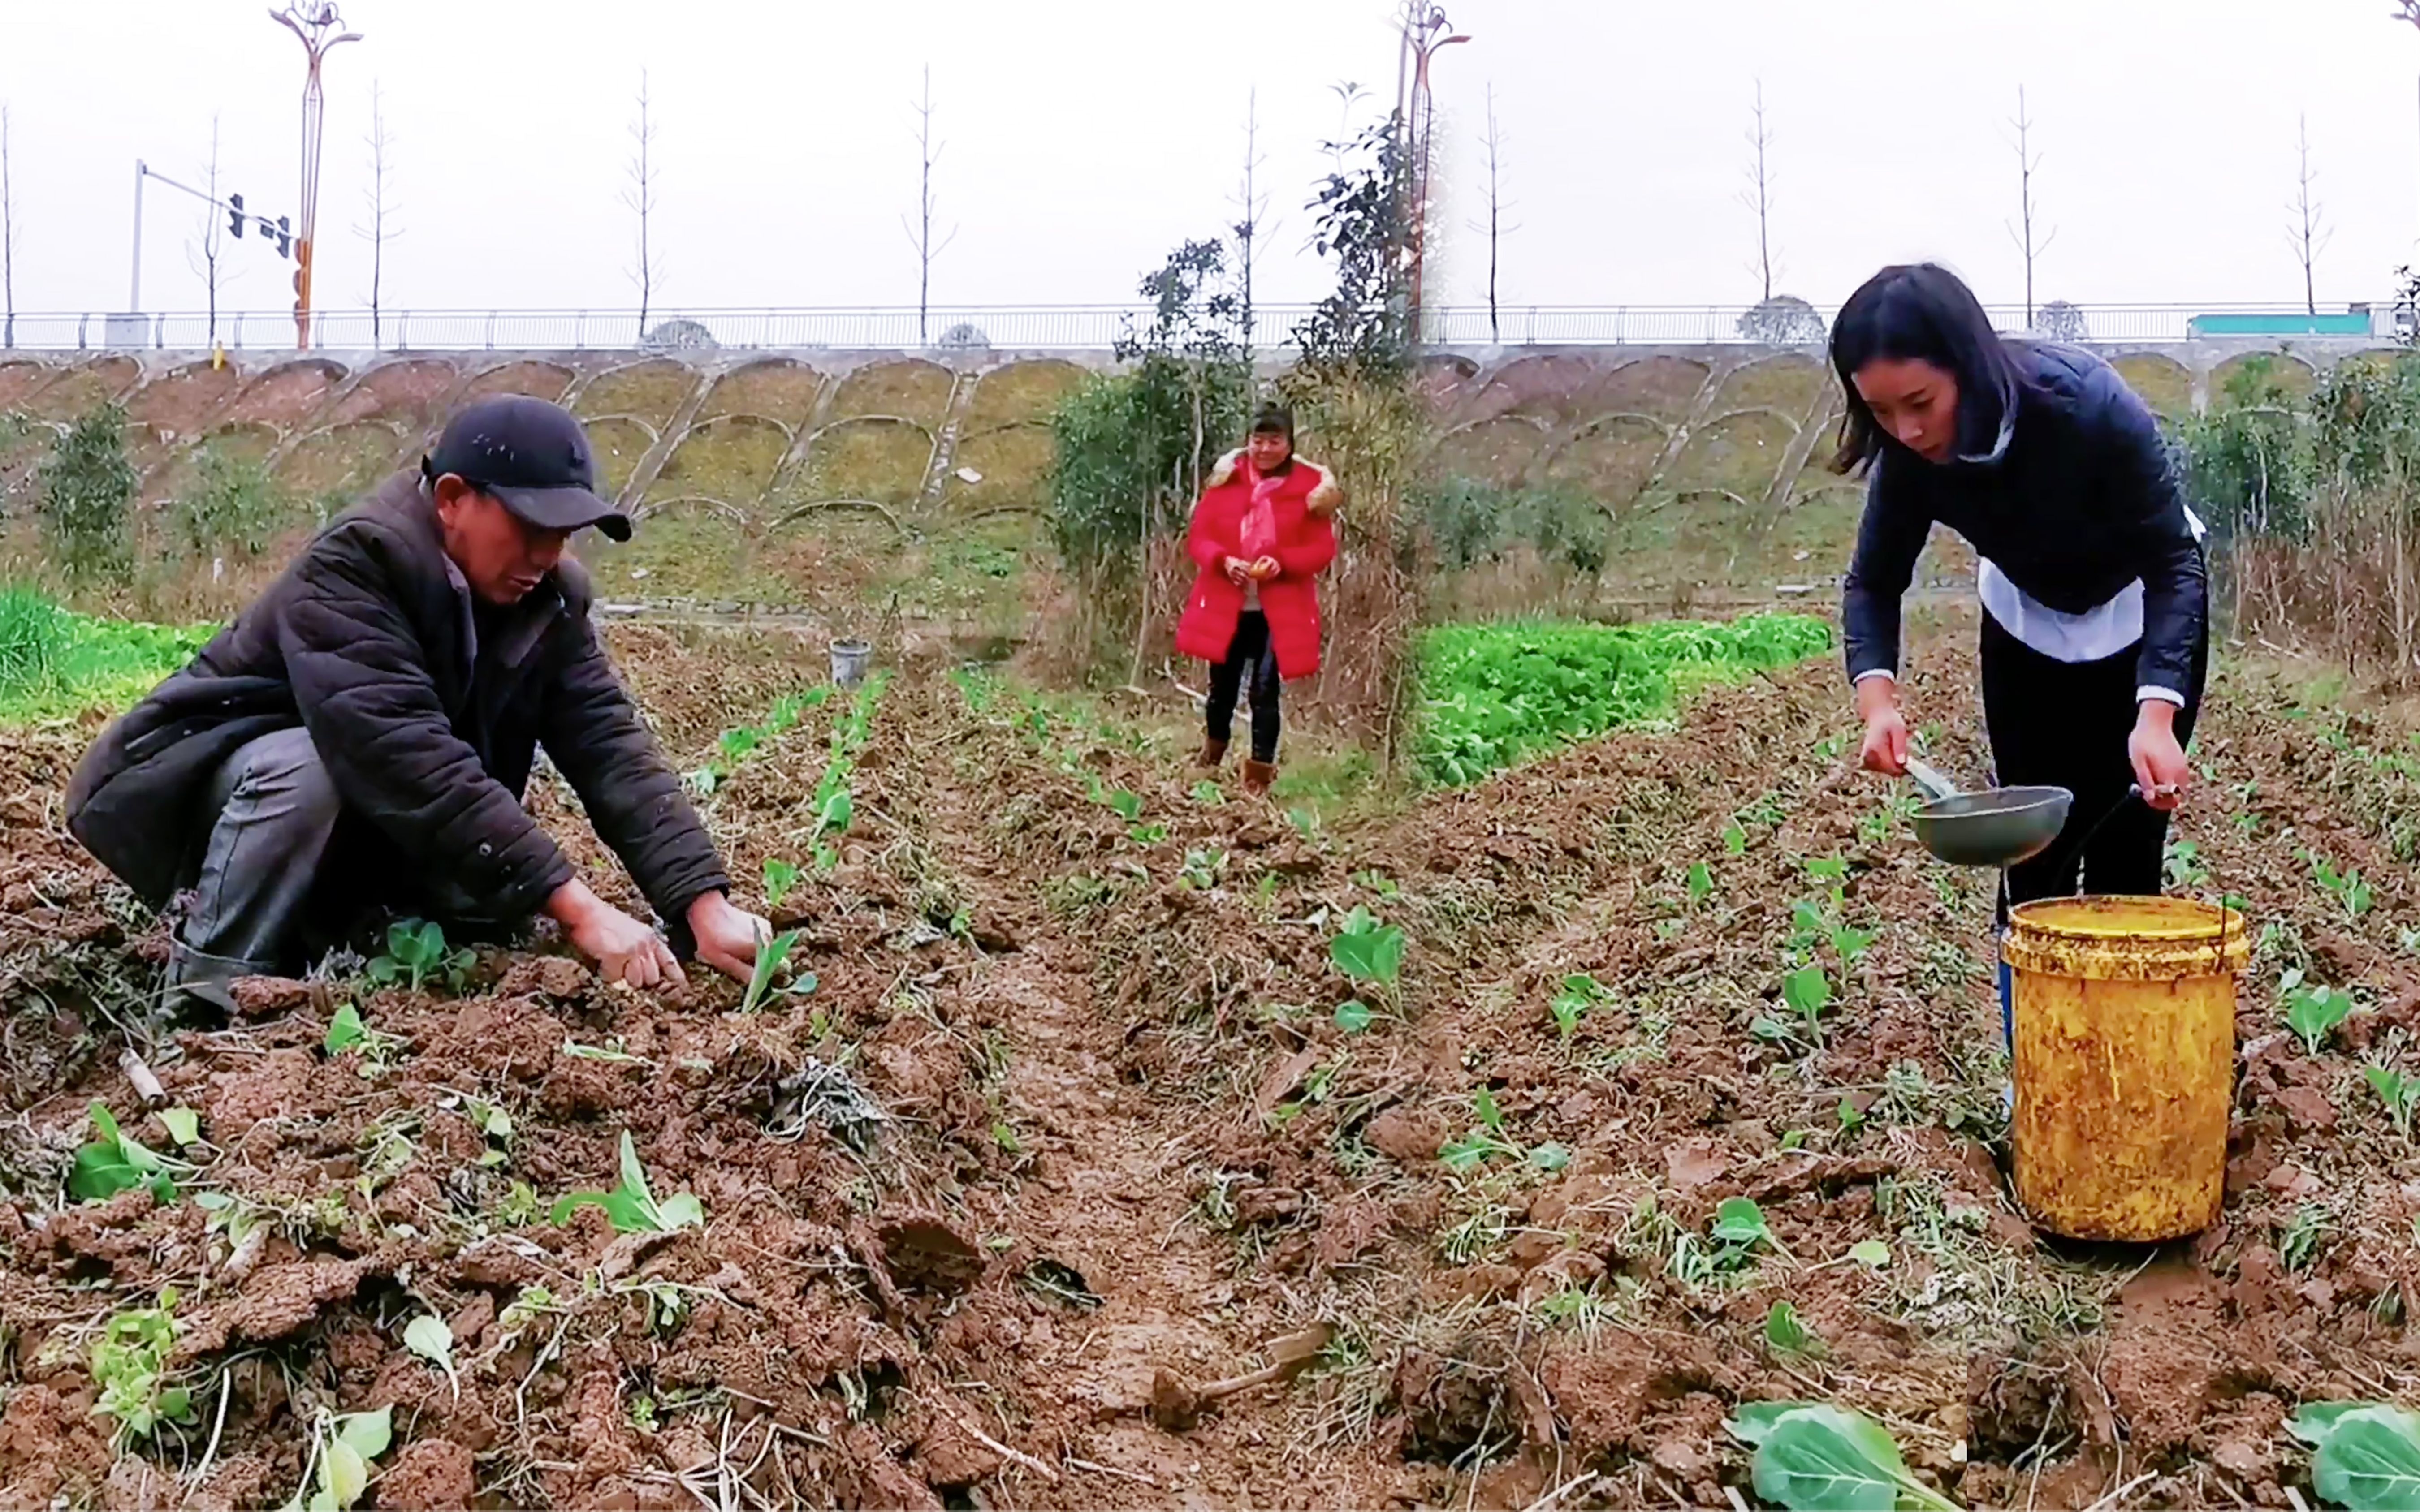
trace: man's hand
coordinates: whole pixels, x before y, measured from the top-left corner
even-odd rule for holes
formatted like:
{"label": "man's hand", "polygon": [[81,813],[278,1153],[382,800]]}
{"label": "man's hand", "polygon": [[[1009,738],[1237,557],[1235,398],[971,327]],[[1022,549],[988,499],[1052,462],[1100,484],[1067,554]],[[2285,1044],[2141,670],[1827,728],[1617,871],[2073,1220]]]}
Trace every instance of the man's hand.
{"label": "man's hand", "polygon": [[731,904],[726,895],[719,891],[703,894],[689,908],[687,918],[695,942],[698,960],[744,984],[752,979],[759,949],[772,934],[768,921]]}
{"label": "man's hand", "polygon": [[2128,752],[2144,802],[2163,811],[2176,810],[2191,777],[2189,763],[2172,729],[2177,707],[2162,700],[2145,699],[2138,704],[2138,718],[2128,743]]}
{"label": "man's hand", "polygon": [[1224,574],[1237,586],[1242,586],[1251,576],[1251,564],[1240,558],[1228,555],[1223,562]]}
{"label": "man's hand", "polygon": [[1910,742],[1908,728],[1898,705],[1896,683],[1892,678],[1872,675],[1856,684],[1856,709],[1865,726],[1859,754],[1860,767],[1894,777],[1905,775]]}
{"label": "man's hand", "polygon": [[599,899],[585,884],[576,879],[566,884],[550,897],[543,911],[562,924],[574,948],[594,962],[606,982],[620,981],[636,988],[652,989],[667,984],[686,985],[686,978],[666,942],[652,929]]}

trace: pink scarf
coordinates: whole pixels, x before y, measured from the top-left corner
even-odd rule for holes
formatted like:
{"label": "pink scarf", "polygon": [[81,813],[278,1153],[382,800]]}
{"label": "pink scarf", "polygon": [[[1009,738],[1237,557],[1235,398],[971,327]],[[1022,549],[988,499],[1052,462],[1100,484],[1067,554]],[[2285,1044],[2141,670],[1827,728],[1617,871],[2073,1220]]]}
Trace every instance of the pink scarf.
{"label": "pink scarf", "polygon": [[1278,542],[1275,498],[1284,479],[1278,477],[1264,477],[1247,472],[1251,478],[1251,498],[1242,518],[1239,556],[1248,563],[1273,555]]}

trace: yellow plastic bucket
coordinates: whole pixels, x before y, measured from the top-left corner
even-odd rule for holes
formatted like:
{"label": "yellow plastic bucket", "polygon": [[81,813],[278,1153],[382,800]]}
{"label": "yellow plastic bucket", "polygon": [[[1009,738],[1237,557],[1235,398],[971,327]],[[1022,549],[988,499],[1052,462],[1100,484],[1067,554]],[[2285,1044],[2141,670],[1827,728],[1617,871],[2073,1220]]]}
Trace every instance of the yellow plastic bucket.
{"label": "yellow plastic bucket", "polygon": [[2015,907],[2002,953],[2013,976],[2013,1176],[2017,1197],[2040,1228],[2087,1241],[2156,1242],[2197,1232],[2216,1221],[2223,1199],[2235,1051],[2236,979],[2251,954],[2245,920],[2238,911],[2186,898],[2088,897],[2041,901]]}

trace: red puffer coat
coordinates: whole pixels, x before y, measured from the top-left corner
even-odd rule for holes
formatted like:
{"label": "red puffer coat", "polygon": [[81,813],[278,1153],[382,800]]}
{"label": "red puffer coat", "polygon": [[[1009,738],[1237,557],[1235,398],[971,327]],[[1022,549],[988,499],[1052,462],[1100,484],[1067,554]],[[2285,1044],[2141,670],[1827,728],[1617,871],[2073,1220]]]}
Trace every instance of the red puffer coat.
{"label": "red puffer coat", "polygon": [[[1320,667],[1321,624],[1315,579],[1333,561],[1338,548],[1330,517],[1342,495],[1326,470],[1297,456],[1279,481],[1275,498],[1276,545],[1268,552],[1280,565],[1277,576],[1259,584],[1260,606],[1266,617],[1280,678],[1290,681],[1314,674]],[[1256,478],[1249,461],[1240,451],[1221,459],[1193,514],[1187,549],[1201,569],[1177,627],[1176,645],[1179,654],[1215,663],[1225,660],[1246,603],[1246,591],[1222,571],[1225,558],[1246,555],[1241,540]]]}

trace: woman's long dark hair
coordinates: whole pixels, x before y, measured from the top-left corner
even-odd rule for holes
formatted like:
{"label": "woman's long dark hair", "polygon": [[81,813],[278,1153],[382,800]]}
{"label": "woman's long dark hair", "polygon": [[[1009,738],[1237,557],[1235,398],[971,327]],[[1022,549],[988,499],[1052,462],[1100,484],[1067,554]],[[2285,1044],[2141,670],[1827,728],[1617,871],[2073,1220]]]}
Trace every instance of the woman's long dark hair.
{"label": "woman's long dark hair", "polygon": [[1890,441],[1857,390],[1854,376],[1872,361],[1923,361],[1952,374],[1958,387],[1958,454],[1971,455],[1990,452],[2024,383],[2021,369],[1969,287],[1947,269],[1929,263],[1886,267],[1862,285],[1842,307],[1830,336],[1830,356],[1843,391],[1845,409],[1831,470],[1846,475],[1870,464]]}

